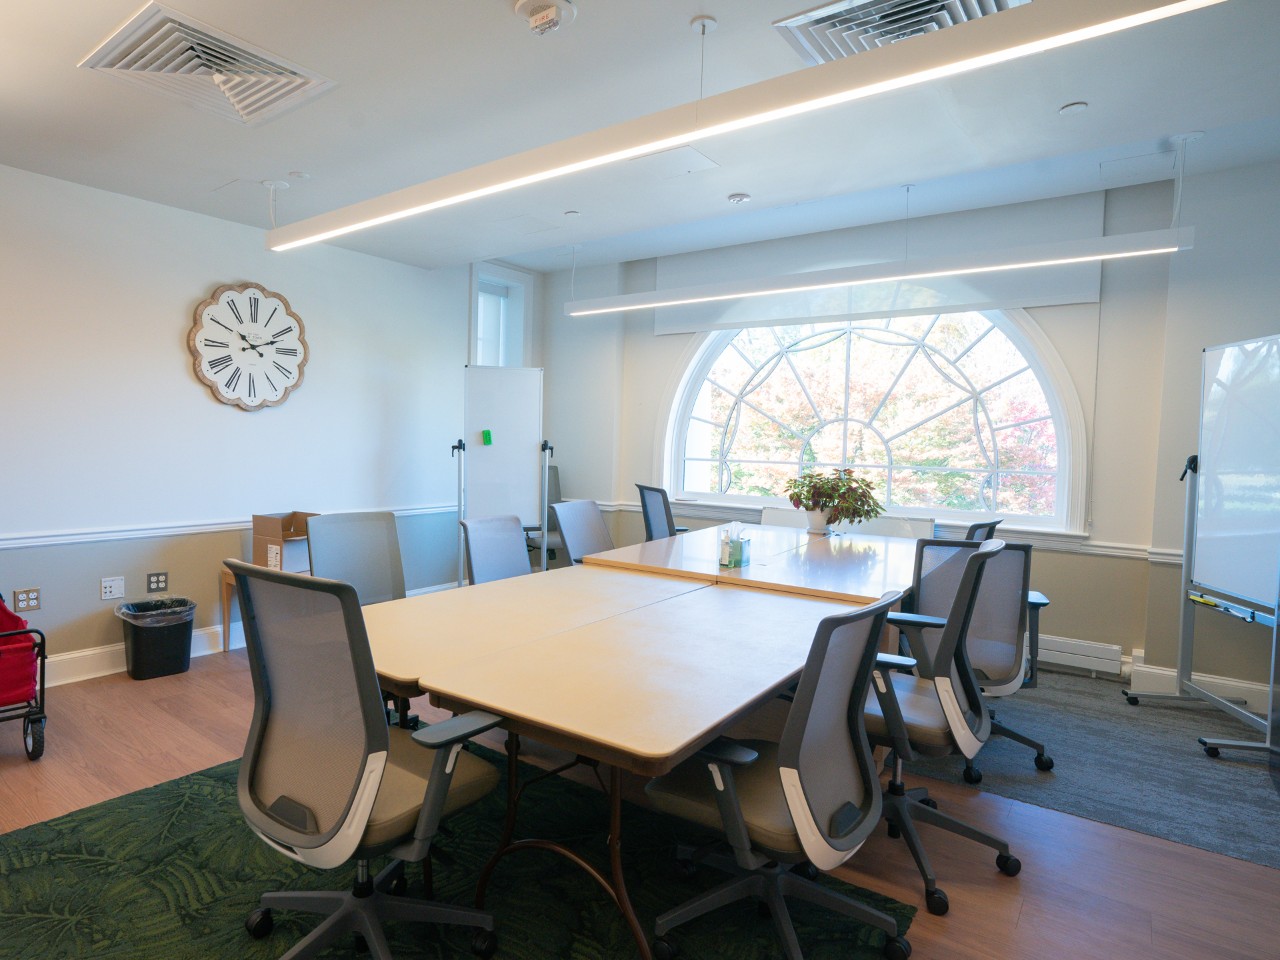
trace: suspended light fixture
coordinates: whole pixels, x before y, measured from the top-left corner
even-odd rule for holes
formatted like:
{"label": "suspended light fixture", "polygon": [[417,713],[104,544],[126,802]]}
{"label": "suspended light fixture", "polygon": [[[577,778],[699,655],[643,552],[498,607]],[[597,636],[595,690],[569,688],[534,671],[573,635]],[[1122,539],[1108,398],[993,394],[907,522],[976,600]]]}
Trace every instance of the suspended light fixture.
{"label": "suspended light fixture", "polygon": [[789,74],[464,170],[269,231],[267,245],[280,252],[432,211],[787,118],[947,78],[1139,26],[1220,3],[1226,0],[1040,0],[965,25],[963,29],[933,32],[899,44]]}

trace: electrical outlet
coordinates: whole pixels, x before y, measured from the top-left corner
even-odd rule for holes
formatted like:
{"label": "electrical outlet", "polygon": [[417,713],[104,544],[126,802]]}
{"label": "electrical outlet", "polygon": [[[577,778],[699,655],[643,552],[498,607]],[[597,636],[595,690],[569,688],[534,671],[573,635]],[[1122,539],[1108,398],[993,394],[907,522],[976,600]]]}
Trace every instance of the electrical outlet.
{"label": "electrical outlet", "polygon": [[21,590],[15,590],[13,594],[13,610],[18,613],[30,612],[41,609],[41,588],[26,588]]}
{"label": "electrical outlet", "polygon": [[101,579],[101,599],[105,600],[114,599],[122,599],[124,596],[124,577],[119,576],[117,577],[107,577]]}
{"label": "electrical outlet", "polygon": [[168,588],[167,572],[154,572],[148,574],[147,589],[147,593],[165,592]]}

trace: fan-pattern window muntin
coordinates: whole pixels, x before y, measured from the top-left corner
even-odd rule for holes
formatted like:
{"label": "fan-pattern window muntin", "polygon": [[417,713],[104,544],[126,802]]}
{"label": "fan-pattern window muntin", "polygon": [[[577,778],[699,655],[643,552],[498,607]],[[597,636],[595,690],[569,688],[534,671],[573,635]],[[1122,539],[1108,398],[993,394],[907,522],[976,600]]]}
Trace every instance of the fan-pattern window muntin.
{"label": "fan-pattern window muntin", "polygon": [[996,512],[1009,516],[1053,518],[1058,512],[1060,490],[1059,431],[1043,384],[1027,357],[987,314],[969,312],[882,320],[749,328],[722,336],[706,352],[683,437],[683,489],[690,493],[780,497],[786,479],[806,470],[850,465],[873,479],[886,508],[937,513]]}

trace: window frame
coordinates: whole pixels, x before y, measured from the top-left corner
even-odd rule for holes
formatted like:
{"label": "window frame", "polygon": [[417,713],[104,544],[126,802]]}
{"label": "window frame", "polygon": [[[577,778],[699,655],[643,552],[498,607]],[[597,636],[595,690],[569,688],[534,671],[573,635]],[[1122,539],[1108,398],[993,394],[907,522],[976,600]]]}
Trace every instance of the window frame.
{"label": "window frame", "polygon": [[[938,312],[976,313],[987,319],[1017,347],[1044,390],[1058,438],[1059,471],[1054,515],[1038,517],[1017,515],[1008,522],[1020,528],[1076,535],[1084,535],[1087,511],[1088,446],[1085,422],[1077,391],[1062,359],[1046,335],[1026,310],[1015,308],[970,311],[962,310]],[[685,430],[706,374],[726,344],[740,332],[740,328],[694,334],[683,360],[683,374],[674,381],[667,405],[668,418],[661,454],[660,474],[674,496],[737,508],[755,508],[787,504],[783,498],[687,491],[683,485]],[[967,524],[979,513],[935,508],[929,511],[942,524]],[[840,318],[822,318],[814,323],[840,323]],[[908,511],[896,508],[887,512],[906,516]],[[769,326],[784,327],[792,324],[778,323]],[[798,323],[812,322],[799,318]]]}
{"label": "window frame", "polygon": [[[479,298],[482,286],[489,285],[507,288],[507,309],[504,314],[501,354],[503,358],[502,366],[527,367],[532,365],[533,349],[533,318],[535,311],[535,275],[493,261],[471,264],[468,315],[468,364],[479,365]],[[519,348],[507,340],[508,323],[519,335]]]}

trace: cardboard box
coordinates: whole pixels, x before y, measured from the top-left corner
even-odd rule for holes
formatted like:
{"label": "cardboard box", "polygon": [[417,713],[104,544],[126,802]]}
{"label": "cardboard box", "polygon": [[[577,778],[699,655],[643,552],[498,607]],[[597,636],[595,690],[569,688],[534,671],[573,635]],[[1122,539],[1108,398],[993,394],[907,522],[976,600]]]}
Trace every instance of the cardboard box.
{"label": "cardboard box", "polygon": [[307,518],[317,514],[294,511],[285,513],[252,516],[252,563],[287,572],[310,573],[310,566],[307,539]]}

